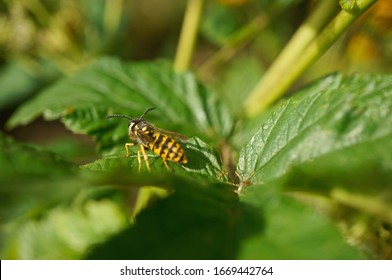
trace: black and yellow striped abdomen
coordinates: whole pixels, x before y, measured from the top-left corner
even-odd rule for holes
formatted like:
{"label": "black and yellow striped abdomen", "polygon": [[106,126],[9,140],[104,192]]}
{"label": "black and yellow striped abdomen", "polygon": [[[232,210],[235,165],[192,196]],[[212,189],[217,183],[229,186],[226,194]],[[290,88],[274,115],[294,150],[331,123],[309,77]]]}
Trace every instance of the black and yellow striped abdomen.
{"label": "black and yellow striped abdomen", "polygon": [[148,144],[148,148],[156,154],[160,156],[163,160],[167,160],[176,163],[182,163],[184,164],[188,162],[184,151],[180,144],[175,140],[167,135],[155,132],[153,134],[153,141]]}

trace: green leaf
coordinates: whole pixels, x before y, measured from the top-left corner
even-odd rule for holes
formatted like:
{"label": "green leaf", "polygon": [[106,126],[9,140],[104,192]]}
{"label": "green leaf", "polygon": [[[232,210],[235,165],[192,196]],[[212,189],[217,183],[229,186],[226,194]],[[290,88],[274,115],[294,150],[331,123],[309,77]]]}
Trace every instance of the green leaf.
{"label": "green leaf", "polygon": [[89,259],[271,259],[353,259],[364,258],[355,249],[345,243],[339,232],[332,222],[314,212],[311,208],[283,195],[270,191],[275,188],[264,190],[260,188],[248,189],[240,203],[232,186],[219,183],[209,183],[204,181],[170,175],[161,177],[160,183],[156,178],[145,178],[142,182],[147,185],[159,185],[171,189],[171,195],[146,208],[136,217],[134,225],[113,236],[100,245],[95,246],[87,257]]}
{"label": "green leaf", "polygon": [[9,259],[81,259],[92,245],[103,241],[108,237],[124,228],[127,223],[126,217],[120,207],[116,204],[108,200],[94,201],[92,200],[81,206],[75,205],[71,207],[58,207],[50,211],[40,219],[30,219],[24,223],[14,224],[10,227],[12,234],[8,237],[7,246],[3,257]]}
{"label": "green leaf", "polygon": [[[53,178],[60,175],[69,174],[75,172],[77,168],[76,165],[66,161],[63,157],[57,154],[25,144],[16,142],[11,138],[1,133],[0,134],[0,163],[1,169],[5,172],[0,173],[0,181],[5,182],[8,180],[17,180],[22,179],[17,175],[26,175],[31,177],[40,177]],[[46,169],[49,165],[51,168],[50,172]]]}
{"label": "green leaf", "polygon": [[[167,162],[172,171],[187,175],[192,174],[203,175],[209,178],[213,178],[220,181],[229,181],[225,171],[223,170],[220,158],[216,151],[210,146],[197,137],[193,137],[185,142],[181,143],[188,158],[189,162],[186,164],[179,164]],[[124,157],[125,151],[122,144],[120,151],[108,157],[103,158],[91,163],[85,165],[82,167],[92,170],[99,171],[122,170],[127,170],[127,172],[137,172],[139,167],[136,151],[139,150],[139,146],[135,147],[134,154],[132,154],[127,158]],[[152,174],[158,174],[167,170],[161,158],[151,152],[148,152],[149,162]],[[147,167],[142,156],[141,171],[147,172]]]}
{"label": "green leaf", "polygon": [[[363,216],[367,215],[372,222],[372,228],[377,222],[380,224],[387,223],[392,224],[392,152],[392,141],[386,137],[373,143],[371,141],[345,149],[344,152],[338,151],[329,153],[310,162],[306,162],[292,168],[284,177],[285,185],[285,190],[318,194],[329,197],[334,201],[359,213],[361,216],[357,223],[362,223]],[[348,221],[352,224],[356,218],[341,214],[338,219]],[[374,238],[373,244],[379,238]],[[389,253],[380,257],[385,258]]]}
{"label": "green leaf", "polygon": [[90,259],[231,259],[235,257],[239,245],[242,239],[261,229],[262,220],[254,218],[252,212],[243,205],[238,203],[238,197],[234,192],[232,186],[220,183],[206,184],[198,180],[169,176],[165,182],[175,189],[172,195],[155,203],[155,204],[141,212],[136,218],[136,222],[134,226],[127,229],[92,250],[91,254],[86,257]]}
{"label": "green leaf", "polygon": [[[365,142],[349,148],[345,148],[344,153],[340,150],[323,155],[312,161],[303,163],[292,168],[284,177],[286,181],[286,186],[291,190],[312,192],[320,194],[329,194],[335,187],[343,187],[349,191],[363,193],[376,196],[382,192],[392,191],[392,172],[391,168],[392,164],[392,153],[388,152],[392,150],[392,141],[386,137],[373,142]],[[389,199],[386,195],[385,199]]]}
{"label": "green leaf", "polygon": [[309,206],[299,202],[293,198],[287,195],[279,193],[276,186],[269,185],[263,186],[258,186],[247,187],[241,199],[241,200],[250,204],[263,214],[265,226],[265,230],[254,235],[242,243],[241,250],[239,254],[239,258],[244,259],[340,259],[363,259],[365,256],[356,249],[347,244],[335,224],[324,216],[317,213]]}
{"label": "green leaf", "polygon": [[[266,205],[261,201],[257,202],[255,193],[266,192],[276,188],[275,182],[279,182],[279,190],[309,194],[320,194],[329,199],[330,205],[323,210],[338,219],[340,225],[344,225],[350,239],[358,244],[374,257],[383,258],[390,256],[382,238],[374,232],[384,225],[392,222],[391,194],[392,164],[392,77],[385,75],[357,75],[345,77],[341,75],[334,75],[325,78],[302,90],[281,104],[275,109],[241,152],[238,169],[243,185],[254,184],[255,191],[244,194],[244,201],[253,201],[258,206]],[[290,227],[289,221],[301,223],[300,236],[314,236],[330,238],[330,234],[323,237],[322,233],[327,233],[316,221],[320,222],[322,218],[301,217],[302,210],[297,207],[285,210],[291,202],[283,201],[267,217],[266,223],[273,229],[275,220],[282,221],[286,215],[289,220],[283,231],[287,232]],[[284,258],[284,254],[278,255],[279,250],[285,251],[284,241],[296,239],[288,234],[283,236],[275,249],[278,258]],[[273,247],[278,240],[260,238],[256,241],[262,246],[268,244]],[[272,231],[271,237],[279,237],[279,226]],[[314,198],[309,199],[317,208],[321,208],[318,200]],[[335,239],[328,247],[339,244]],[[347,258],[339,253],[336,258]],[[302,256],[300,251],[292,255]],[[256,243],[248,246],[254,247]]]}
{"label": "green leaf", "polygon": [[[59,155],[16,142],[10,138],[0,134],[0,191],[0,253],[3,258],[12,259],[59,259],[80,258],[92,244],[102,241],[108,236],[118,231],[125,226],[127,219],[120,203],[116,204],[110,201],[111,197],[107,193],[103,196],[103,189],[93,184],[87,175],[91,176],[94,174],[79,174],[77,166],[66,161]],[[100,196],[105,198],[98,201],[92,200]]]}
{"label": "green leaf", "polygon": [[[358,164],[362,164],[369,169],[378,157],[379,166],[386,170],[391,171],[392,113],[392,77],[387,75],[357,75],[345,77],[341,75],[333,75],[318,81],[302,90],[276,108],[248,143],[241,151],[238,167],[238,172],[243,183],[265,183],[283,176],[293,167],[306,162],[311,162],[329,155],[340,155],[339,159],[352,157],[355,153]],[[340,163],[334,163],[332,156],[329,161],[331,174],[344,164]],[[366,164],[370,157],[374,160],[368,167]],[[357,176],[353,172],[350,176]]]}
{"label": "green leaf", "polygon": [[237,10],[233,8],[223,6],[213,2],[210,2],[206,10],[206,14],[203,21],[202,20],[201,31],[202,33],[208,40],[217,45],[224,45],[230,38],[233,34],[241,28],[242,24],[240,17]]}
{"label": "green leaf", "polygon": [[[0,134],[0,167],[2,171],[0,174],[0,219],[4,222],[21,215],[25,213],[33,212],[66,200],[73,196],[79,189],[80,185],[72,184],[72,178],[75,174],[77,169],[75,165],[65,161],[62,157],[56,154],[38,149],[24,144],[16,143],[10,138]],[[69,182],[70,186],[66,186]]]}
{"label": "green leaf", "polygon": [[212,87],[221,94],[222,99],[226,100],[231,112],[237,114],[241,113],[242,109],[240,105],[250,91],[253,89],[263,72],[259,63],[250,55],[244,55],[229,63],[229,65],[225,65],[224,69],[215,74],[217,77],[215,76]]}
{"label": "green leaf", "polygon": [[229,135],[232,129],[233,122],[225,106],[212,94],[198,84],[194,76],[190,73],[178,74],[174,73],[169,63],[161,61],[146,63],[123,63],[116,59],[110,58],[104,58],[97,61],[78,73],[57,83],[43,92],[30,102],[21,107],[8,122],[9,127],[25,124],[42,114],[47,120],[61,118],[69,129],[75,132],[88,134],[96,137],[103,147],[110,147],[110,143],[126,135],[127,130],[125,121],[115,121],[105,119],[106,115],[114,113],[137,117],[148,108],[156,106],[156,110],[148,114],[147,119],[156,120],[165,129],[180,128],[183,132],[221,138]]}
{"label": "green leaf", "polygon": [[20,64],[16,63],[9,63],[2,68],[0,72],[0,84],[1,88],[0,101],[0,110],[3,110],[15,105],[28,98],[46,83],[57,75],[58,75],[54,69],[48,65],[44,65],[33,70],[39,70],[35,73],[31,72],[31,73]]}

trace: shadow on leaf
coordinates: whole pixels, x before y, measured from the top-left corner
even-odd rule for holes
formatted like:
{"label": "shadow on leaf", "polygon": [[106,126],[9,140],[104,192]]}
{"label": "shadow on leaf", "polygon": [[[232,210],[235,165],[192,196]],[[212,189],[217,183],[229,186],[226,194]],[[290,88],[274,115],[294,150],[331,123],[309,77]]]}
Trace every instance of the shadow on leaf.
{"label": "shadow on leaf", "polygon": [[144,210],[137,216],[135,225],[123,231],[106,242],[99,245],[92,250],[86,259],[235,259],[238,252],[241,240],[259,232],[263,229],[263,218],[259,215],[260,211],[254,211],[251,206],[240,203],[237,196],[233,191],[231,186],[220,183],[214,183],[208,186],[198,185],[182,179],[176,181],[176,191],[170,196],[157,202],[151,207]]}

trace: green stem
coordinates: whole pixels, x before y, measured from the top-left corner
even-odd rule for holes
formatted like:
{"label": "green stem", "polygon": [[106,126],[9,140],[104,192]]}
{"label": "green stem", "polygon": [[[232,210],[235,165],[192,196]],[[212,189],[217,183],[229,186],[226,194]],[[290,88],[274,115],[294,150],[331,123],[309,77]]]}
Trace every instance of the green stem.
{"label": "green stem", "polygon": [[116,31],[120,24],[121,20],[121,15],[123,8],[124,10],[124,5],[123,0],[107,0],[105,3],[104,15],[103,19],[104,27],[106,34],[112,35]]}
{"label": "green stem", "polygon": [[188,70],[189,68],[194,48],[199,24],[203,6],[204,0],[188,0],[188,2],[185,14],[179,42],[174,63],[174,70],[177,72],[182,72]]}
{"label": "green stem", "polygon": [[259,113],[268,107],[273,102],[283,95],[283,94],[301,74],[325,52],[343,33],[350,25],[374,4],[378,0],[357,0],[356,8],[351,11],[342,10],[318,36],[314,40],[313,38],[318,34],[324,23],[329,17],[330,13],[323,13],[322,8],[325,9],[329,0],[324,0],[319,6],[314,14],[300,28],[293,38],[289,45],[283,52],[268,72],[264,76],[247,98],[244,103],[245,114],[250,117]]}
{"label": "green stem", "polygon": [[339,203],[361,211],[370,215],[377,217],[381,220],[392,222],[392,212],[391,207],[380,199],[375,198],[368,196],[357,194],[351,193],[342,189],[334,189],[331,193],[331,197]]}

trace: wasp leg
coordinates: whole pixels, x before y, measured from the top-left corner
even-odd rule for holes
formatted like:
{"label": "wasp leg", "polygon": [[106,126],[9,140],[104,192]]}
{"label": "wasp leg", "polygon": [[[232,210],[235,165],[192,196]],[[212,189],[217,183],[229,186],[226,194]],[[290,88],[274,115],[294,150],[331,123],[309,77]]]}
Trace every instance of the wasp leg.
{"label": "wasp leg", "polygon": [[[140,145],[141,149],[141,153],[143,154],[144,159],[146,163],[146,166],[149,172],[150,172],[150,168],[147,154],[146,153],[143,145]],[[139,168],[140,170],[140,165]]]}
{"label": "wasp leg", "polygon": [[141,150],[138,150],[137,154],[138,166],[138,173],[140,173],[141,167],[141,155],[140,157]]}
{"label": "wasp leg", "polygon": [[167,160],[162,159],[162,160],[165,165],[167,169],[167,170],[171,170],[171,169],[168,165],[166,161]]}
{"label": "wasp leg", "polygon": [[[124,156],[128,157],[130,156],[129,147],[136,145],[133,143],[126,143],[125,146],[126,151],[126,155]],[[140,172],[141,167],[141,163],[140,150],[137,152],[138,166],[138,172]]]}
{"label": "wasp leg", "polygon": [[124,156],[129,157],[130,156],[129,149],[130,146],[134,146],[136,144],[132,143],[126,143],[125,146],[126,151],[126,155]]}

